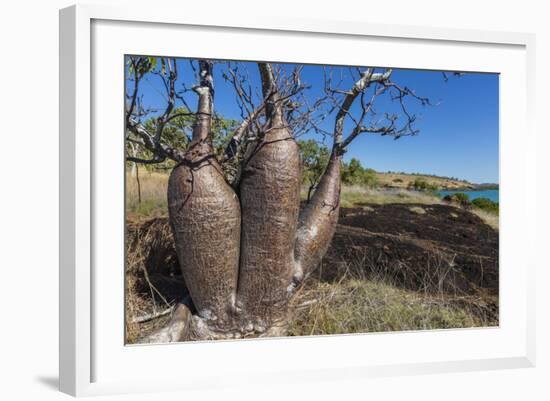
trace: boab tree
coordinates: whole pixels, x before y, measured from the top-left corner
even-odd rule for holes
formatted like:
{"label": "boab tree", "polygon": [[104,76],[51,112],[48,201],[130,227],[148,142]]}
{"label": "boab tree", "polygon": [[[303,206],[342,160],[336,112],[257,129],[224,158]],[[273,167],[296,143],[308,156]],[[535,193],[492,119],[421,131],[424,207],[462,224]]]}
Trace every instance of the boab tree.
{"label": "boab tree", "polygon": [[[389,135],[395,138],[418,133],[414,127],[415,116],[407,111],[405,99],[412,98],[424,105],[430,102],[392,81],[392,69],[350,68],[349,72],[354,78],[348,88],[344,88],[344,80],[334,83],[332,68],[325,68],[323,94],[313,104],[304,93],[309,87],[301,79],[301,66],[289,71],[277,65],[257,63],[261,86],[260,95],[255,97],[248,71],[238,64],[202,60],[192,63],[198,82],[191,90],[196,94],[197,104],[194,112],[176,86],[178,75],[176,59],[161,59],[162,68],[155,67],[156,59],[145,57],[131,57],[128,62],[131,85],[127,96],[126,125],[127,141],[141,148],[147,157],[136,157],[134,152],[126,157],[128,161],[149,164],[162,163],[169,159],[175,162],[168,184],[168,212],[180,266],[190,297],[178,305],[168,325],[144,340],[152,342],[167,342],[188,340],[283,335],[292,316],[289,304],[298,289],[323,258],[335,231],[339,214],[342,154],[361,133]],[[217,153],[213,143],[212,127],[216,117],[213,106],[215,93],[213,69],[219,65],[224,68],[223,77],[233,87],[243,118],[230,135],[224,154]],[[300,191],[302,180],[302,164],[296,137],[305,132],[314,132],[332,139],[332,146],[325,170],[306,205],[300,209]],[[157,73],[164,84],[167,102],[165,109],[148,126],[140,121],[147,112],[140,103],[139,84],[147,73]],[[169,141],[163,136],[172,120],[183,117],[194,117],[191,140]],[[402,113],[377,115],[374,110],[375,100],[386,94],[400,106]],[[334,118],[332,132],[324,129],[328,118]],[[175,107],[179,100],[184,107]]]}

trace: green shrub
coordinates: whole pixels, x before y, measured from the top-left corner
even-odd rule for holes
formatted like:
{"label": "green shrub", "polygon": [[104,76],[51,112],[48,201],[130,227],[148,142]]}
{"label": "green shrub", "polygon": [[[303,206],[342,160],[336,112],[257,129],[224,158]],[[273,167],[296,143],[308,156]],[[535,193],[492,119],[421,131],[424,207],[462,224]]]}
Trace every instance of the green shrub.
{"label": "green shrub", "polygon": [[309,201],[314,189],[318,184],[326,168],[329,159],[330,153],[327,147],[323,145],[319,145],[315,140],[309,140],[305,141],[298,141],[298,143],[302,159],[303,167],[303,184],[307,186],[307,200]]}
{"label": "green shrub", "polygon": [[413,181],[412,186],[415,190],[424,191],[433,191],[437,190],[437,186],[427,182],[424,178],[416,178],[414,182]]}
{"label": "green shrub", "polygon": [[450,194],[443,197],[443,200],[447,202],[458,203],[464,206],[469,206],[471,205],[468,194],[463,193],[458,193]]}
{"label": "green shrub", "polygon": [[348,185],[357,185],[371,187],[375,187],[378,185],[378,181],[376,171],[372,169],[363,167],[358,159],[352,158],[349,163],[344,162],[342,170],[342,183]]}
{"label": "green shrub", "polygon": [[464,203],[469,202],[469,197],[468,195],[464,193],[459,192],[452,195],[458,202]]}
{"label": "green shrub", "polygon": [[499,203],[491,200],[487,198],[475,198],[471,203],[478,208],[486,211],[498,214],[499,212]]}

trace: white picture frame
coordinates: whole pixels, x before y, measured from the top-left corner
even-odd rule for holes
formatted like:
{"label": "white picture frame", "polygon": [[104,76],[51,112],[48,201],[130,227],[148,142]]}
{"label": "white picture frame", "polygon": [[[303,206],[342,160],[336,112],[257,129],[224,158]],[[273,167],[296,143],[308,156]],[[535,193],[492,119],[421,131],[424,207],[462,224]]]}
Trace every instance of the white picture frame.
{"label": "white picture frame", "polygon": [[[535,366],[534,275],[536,261],[528,250],[534,244],[536,209],[529,206],[519,188],[524,184],[536,189],[535,136],[533,127],[534,75],[534,36],[528,34],[372,24],[357,22],[245,16],[228,18],[213,12],[182,15],[174,10],[151,7],[118,8],[102,5],[78,5],[60,11],[60,390],[75,396],[116,393],[196,389],[287,381],[357,379],[380,376]],[[501,117],[501,325],[497,328],[217,342],[128,347],[120,334],[123,326],[120,292],[123,272],[123,201],[123,172],[115,173],[123,151],[123,137],[97,135],[107,129],[117,132],[123,119],[121,79],[123,54],[167,54],[179,56],[351,64],[362,65],[365,55],[349,56],[350,45],[377,49],[375,65],[452,70],[461,56],[461,70],[498,72],[502,74],[500,111]],[[190,363],[171,374],[156,375],[146,369],[160,359],[175,367],[183,355]],[[173,35],[185,35],[189,38],[199,34],[206,38],[204,50],[190,45],[184,50],[179,49]],[[270,48],[271,54],[253,48],[255,34],[267,41],[286,41],[285,50]],[[321,40],[336,50],[327,56],[314,52]],[[231,39],[216,47],[215,37],[222,34]],[[159,46],[158,38],[172,38]],[[143,376],[132,366],[147,371]],[[393,46],[400,51],[385,51]],[[119,89],[119,98],[112,96]],[[512,135],[521,130],[521,137]]]}

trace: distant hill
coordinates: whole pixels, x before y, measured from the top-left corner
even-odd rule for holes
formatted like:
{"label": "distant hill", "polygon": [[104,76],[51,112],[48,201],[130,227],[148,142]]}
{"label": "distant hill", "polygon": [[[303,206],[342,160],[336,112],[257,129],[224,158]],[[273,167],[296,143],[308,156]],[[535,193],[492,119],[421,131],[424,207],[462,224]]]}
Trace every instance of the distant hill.
{"label": "distant hill", "polygon": [[[402,188],[406,189],[414,186],[415,181],[419,180],[423,180],[429,185],[442,190],[467,190],[478,189],[479,186],[470,182],[451,177],[445,177],[427,174],[410,174],[399,172],[377,172],[376,175],[378,184],[383,187],[392,188]],[[496,184],[490,184],[494,186]],[[483,189],[489,189],[488,187]]]}
{"label": "distant hill", "polygon": [[499,189],[499,184],[493,183],[483,183],[479,184],[476,184],[476,189]]}

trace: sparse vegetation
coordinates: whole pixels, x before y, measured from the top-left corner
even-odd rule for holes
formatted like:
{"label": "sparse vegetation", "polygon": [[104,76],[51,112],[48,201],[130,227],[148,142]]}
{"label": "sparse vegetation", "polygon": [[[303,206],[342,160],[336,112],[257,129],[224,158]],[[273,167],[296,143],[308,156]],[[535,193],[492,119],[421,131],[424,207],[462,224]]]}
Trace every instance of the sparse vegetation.
{"label": "sparse vegetation", "polygon": [[426,179],[422,178],[416,178],[412,184],[410,185],[410,189],[411,188],[418,191],[436,191],[438,188],[438,186],[434,184],[428,182]]}
{"label": "sparse vegetation", "polygon": [[494,213],[498,215],[499,211],[499,206],[498,202],[495,202],[487,198],[477,198],[471,201],[471,203],[476,207],[487,212],[489,212]]}
{"label": "sparse vegetation", "polygon": [[475,298],[432,295],[414,291],[408,291],[380,281],[349,279],[336,284],[320,283],[310,290],[304,298],[310,297],[314,301],[310,308],[304,308],[297,315],[297,319],[292,323],[290,334],[295,336],[396,331],[475,327],[498,324],[489,311],[475,310],[474,306]]}
{"label": "sparse vegetation", "polygon": [[443,202],[454,204],[460,206],[469,210],[473,213],[480,217],[483,221],[494,229],[498,230],[499,226],[499,203],[486,198],[477,198],[471,201],[469,199],[468,195],[463,193],[455,193],[451,195],[447,195],[442,198]]}
{"label": "sparse vegetation", "polygon": [[[141,204],[138,200],[138,187],[136,177],[131,175],[129,168],[126,178],[127,195],[126,200],[127,216],[133,220],[164,216],[167,214],[166,197],[168,174],[164,172],[140,170]],[[442,199],[432,193],[395,188],[370,188],[358,185],[346,185],[342,187],[341,202],[342,207],[351,207],[360,206],[365,207],[369,204],[387,204],[391,203],[420,204],[428,205],[441,203]],[[497,214],[492,210],[485,208],[474,208],[470,210],[477,215],[493,228],[498,229],[498,202],[497,205]],[[305,185],[302,190],[302,199],[306,200],[309,187]]]}
{"label": "sparse vegetation", "polygon": [[136,219],[165,216],[167,213],[167,202],[166,198],[168,179],[169,174],[139,169],[139,186],[137,176],[131,174],[130,169],[126,175],[126,211],[129,218]]}
{"label": "sparse vegetation", "polygon": [[476,208],[474,208],[470,211],[482,219],[483,221],[494,229],[497,230],[499,229],[499,215],[494,213],[495,212],[489,212],[482,209]]}
{"label": "sparse vegetation", "polygon": [[367,188],[356,185],[351,186],[346,186],[342,187],[341,196],[341,203],[342,207],[349,207],[362,206],[370,204],[387,204],[391,203],[410,204],[431,204],[440,203],[440,199],[436,196],[430,193],[400,189]]}
{"label": "sparse vegetation", "polygon": [[446,177],[429,174],[395,172],[389,171],[391,172],[376,172],[378,185],[382,187],[392,188],[415,189],[415,180],[420,180],[420,182],[416,184],[424,188],[418,188],[416,189],[437,190],[467,190],[475,188],[476,185],[464,180],[460,180],[453,177]]}

